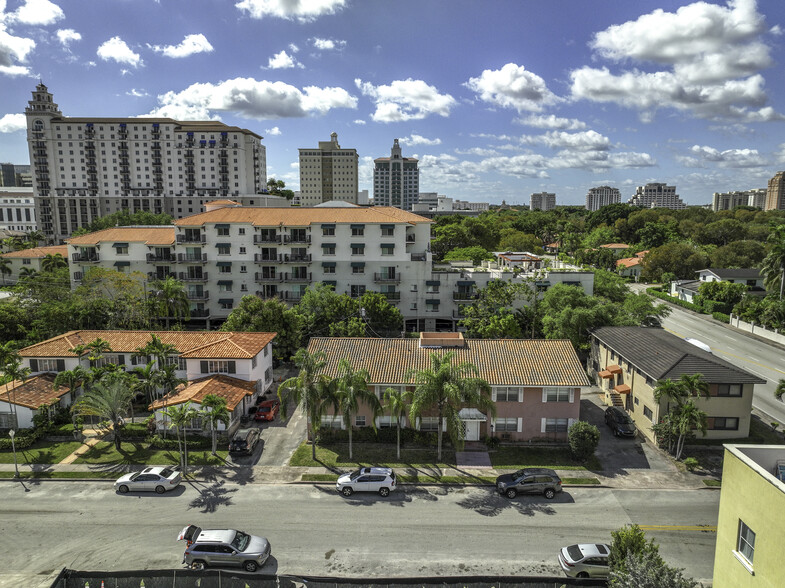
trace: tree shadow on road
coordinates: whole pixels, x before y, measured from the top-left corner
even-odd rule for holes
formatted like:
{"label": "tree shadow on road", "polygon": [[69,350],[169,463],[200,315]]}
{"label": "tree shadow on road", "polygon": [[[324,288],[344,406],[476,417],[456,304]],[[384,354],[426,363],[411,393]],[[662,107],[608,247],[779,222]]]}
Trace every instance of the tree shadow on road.
{"label": "tree shadow on road", "polygon": [[225,488],[225,481],[222,480],[200,489],[198,487],[199,496],[193,499],[189,504],[189,508],[198,508],[203,513],[215,513],[220,506],[230,506],[232,503],[232,494],[238,490]]}
{"label": "tree shadow on road", "polygon": [[[510,511],[515,511],[521,515],[530,517],[539,514],[553,515],[557,512],[551,505],[554,501],[545,502],[543,497],[517,497],[513,499],[508,499],[499,495],[495,491],[488,489],[487,491],[473,492],[457,502],[460,507],[477,512],[480,516],[494,517]],[[553,500],[558,503],[573,502],[573,498],[566,493],[561,493]]]}

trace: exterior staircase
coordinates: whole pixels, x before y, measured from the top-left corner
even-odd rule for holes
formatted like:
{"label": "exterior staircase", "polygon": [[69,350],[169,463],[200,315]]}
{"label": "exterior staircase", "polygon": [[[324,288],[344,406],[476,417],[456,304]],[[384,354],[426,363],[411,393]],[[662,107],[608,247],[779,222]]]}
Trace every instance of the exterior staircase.
{"label": "exterior staircase", "polygon": [[624,400],[622,399],[622,395],[616,392],[611,391],[610,394],[611,405],[617,407],[624,408]]}

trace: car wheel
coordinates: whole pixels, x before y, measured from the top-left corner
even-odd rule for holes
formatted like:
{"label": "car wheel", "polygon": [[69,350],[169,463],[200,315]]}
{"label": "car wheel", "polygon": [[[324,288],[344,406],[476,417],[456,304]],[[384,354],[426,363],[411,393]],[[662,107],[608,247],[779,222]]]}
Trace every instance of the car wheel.
{"label": "car wheel", "polygon": [[342,494],[347,497],[352,495],[353,493],[353,489],[350,487],[344,487],[342,490]]}
{"label": "car wheel", "polygon": [[190,568],[194,570],[202,570],[206,568],[207,567],[207,563],[205,561],[201,560],[195,560],[191,563]]}
{"label": "car wheel", "polygon": [[252,560],[248,560],[243,563],[243,567],[245,571],[250,572],[255,572],[258,568],[258,563]]}
{"label": "car wheel", "polygon": [[387,497],[390,493],[390,489],[385,487],[383,487],[379,489],[379,494],[383,497]]}
{"label": "car wheel", "polygon": [[166,491],[164,486],[158,485],[157,487],[156,485],[155,491],[156,493],[161,494],[165,493],[165,491]]}
{"label": "car wheel", "polygon": [[129,491],[129,489],[127,485],[122,485],[118,488],[118,492],[122,494],[128,493]]}
{"label": "car wheel", "polygon": [[589,578],[589,574],[586,572],[579,572],[576,577],[579,578]]}
{"label": "car wheel", "polygon": [[555,490],[551,488],[549,488],[544,491],[544,497],[547,499],[553,499],[555,495]]}
{"label": "car wheel", "polygon": [[512,499],[516,497],[517,496],[517,492],[514,488],[510,488],[505,491],[505,495],[508,499]]}

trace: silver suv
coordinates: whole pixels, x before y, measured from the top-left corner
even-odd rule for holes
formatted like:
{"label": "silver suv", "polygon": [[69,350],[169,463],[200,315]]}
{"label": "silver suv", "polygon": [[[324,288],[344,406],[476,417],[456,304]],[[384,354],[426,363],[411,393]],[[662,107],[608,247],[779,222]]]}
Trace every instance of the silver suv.
{"label": "silver suv", "polygon": [[396,484],[396,477],[394,472],[391,468],[375,467],[367,467],[339,477],[336,486],[337,490],[345,496],[350,496],[356,491],[366,491],[377,492],[384,497],[388,496],[391,491],[395,490]]}
{"label": "silver suv", "polygon": [[187,545],[182,562],[192,569],[203,569],[209,565],[220,566],[241,566],[246,572],[254,572],[265,563],[271,553],[271,547],[269,542],[266,538],[250,535],[241,531],[228,529],[220,530],[213,530],[203,529],[194,525],[190,525],[181,531],[177,539],[186,541]]}

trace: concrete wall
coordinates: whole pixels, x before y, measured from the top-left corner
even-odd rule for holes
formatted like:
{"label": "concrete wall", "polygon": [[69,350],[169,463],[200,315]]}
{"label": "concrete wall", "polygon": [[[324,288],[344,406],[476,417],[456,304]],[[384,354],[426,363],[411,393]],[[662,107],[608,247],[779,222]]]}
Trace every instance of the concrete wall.
{"label": "concrete wall", "polygon": [[745,332],[751,333],[772,341],[785,345],[785,333],[770,330],[760,325],[743,321],[737,315],[730,315],[730,325],[735,327]]}

